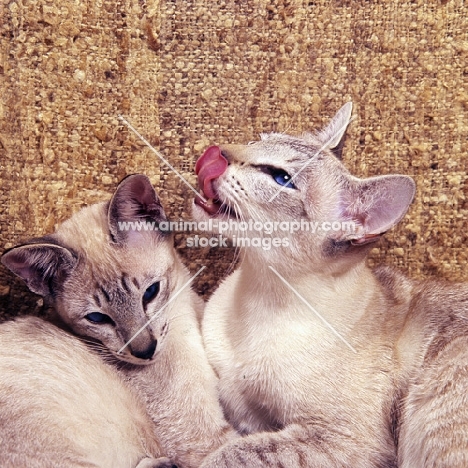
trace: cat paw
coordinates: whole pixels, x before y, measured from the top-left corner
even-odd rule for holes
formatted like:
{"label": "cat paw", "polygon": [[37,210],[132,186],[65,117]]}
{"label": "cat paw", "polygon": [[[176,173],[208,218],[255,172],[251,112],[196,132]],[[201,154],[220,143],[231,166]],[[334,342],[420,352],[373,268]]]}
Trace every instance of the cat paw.
{"label": "cat paw", "polygon": [[163,457],[161,457],[156,459],[152,458],[146,458],[140,461],[136,467],[137,468],[178,468],[176,464],[172,462],[169,458]]}
{"label": "cat paw", "polygon": [[[294,450],[294,444],[290,442],[286,444],[281,440],[276,438],[274,433],[272,438],[269,434],[267,437],[255,435],[247,436],[227,443],[214,452],[208,455],[202,462],[199,468],[277,468],[306,466],[300,463],[300,458]],[[326,465],[312,465],[315,466],[328,466]]]}
{"label": "cat paw", "polygon": [[259,465],[250,456],[249,451],[244,449],[244,447],[228,444],[227,444],[206,457],[201,464],[199,468],[260,468],[265,465]]}

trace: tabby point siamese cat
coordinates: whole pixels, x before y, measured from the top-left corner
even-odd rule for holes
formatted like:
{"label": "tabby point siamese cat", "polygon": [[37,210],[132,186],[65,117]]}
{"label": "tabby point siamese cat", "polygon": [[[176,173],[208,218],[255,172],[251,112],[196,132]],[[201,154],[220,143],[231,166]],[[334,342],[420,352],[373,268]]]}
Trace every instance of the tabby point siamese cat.
{"label": "tabby point siamese cat", "polygon": [[187,285],[190,276],[174,250],[172,234],[156,229],[125,229],[122,223],[143,222],[158,223],[166,220],[160,201],[148,178],[143,175],[132,175],[123,180],[109,203],[96,204],[83,209],[61,225],[54,234],[17,247],[5,253],[1,260],[11,271],[23,278],[32,291],[43,296],[56,312],[58,321],[77,335],[97,343],[105,360],[113,363],[122,377],[136,393],[142,396],[155,425],[155,433],[164,453],[180,467],[197,467],[206,455],[237,434],[224,419],[217,395],[217,380],[203,349],[199,321],[203,303]]}
{"label": "tabby point siamese cat", "polygon": [[[346,468],[466,468],[468,464],[468,287],[435,281],[415,282],[387,266],[371,271],[366,265],[366,255],[376,241],[402,219],[414,197],[415,185],[412,179],[398,174],[360,179],[351,175],[340,161],[345,130],[351,119],[352,104],[348,102],[322,132],[295,137],[275,133],[263,135],[260,141],[247,145],[210,146],[195,166],[203,196],[194,200],[194,219],[206,222],[210,217],[233,238],[241,235],[250,239],[250,246],[244,247],[239,268],[224,280],[207,304],[201,329],[208,357],[218,376],[220,397],[228,420],[244,437],[228,443],[206,458],[202,468],[273,467]],[[259,230],[259,223],[268,224],[268,229]],[[280,227],[286,220],[291,229]],[[247,230],[249,223],[258,229]]]}
{"label": "tabby point siamese cat", "polygon": [[5,468],[136,468],[170,468],[175,466],[166,458],[155,459],[150,457],[159,455],[162,451],[155,438],[153,424],[142,403],[127,387],[112,368],[104,363],[79,340],[50,323],[36,317],[28,316],[0,324],[0,467]]}

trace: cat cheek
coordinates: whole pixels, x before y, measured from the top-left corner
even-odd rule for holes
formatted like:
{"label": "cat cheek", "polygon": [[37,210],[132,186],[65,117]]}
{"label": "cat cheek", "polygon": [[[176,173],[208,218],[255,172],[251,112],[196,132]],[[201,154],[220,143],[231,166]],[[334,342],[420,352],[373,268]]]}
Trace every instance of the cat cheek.
{"label": "cat cheek", "polygon": [[318,192],[313,195],[310,195],[309,192],[303,202],[304,211],[309,221],[315,221],[320,219],[329,218],[327,212],[331,211],[327,208],[326,210],[323,204],[323,199]]}

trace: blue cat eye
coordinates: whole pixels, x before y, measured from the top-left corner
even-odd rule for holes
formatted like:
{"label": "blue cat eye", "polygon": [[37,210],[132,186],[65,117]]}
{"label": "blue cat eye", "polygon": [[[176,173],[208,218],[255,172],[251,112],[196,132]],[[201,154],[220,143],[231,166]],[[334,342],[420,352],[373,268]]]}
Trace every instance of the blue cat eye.
{"label": "blue cat eye", "polygon": [[107,323],[113,323],[112,319],[107,315],[99,312],[95,312],[88,314],[84,317],[92,323],[100,324]]}
{"label": "blue cat eye", "polygon": [[146,304],[147,303],[151,301],[156,297],[159,292],[160,288],[160,282],[156,282],[154,283],[148,287],[143,295],[143,300]]}
{"label": "blue cat eye", "polygon": [[296,189],[296,186],[291,182],[291,178],[292,179],[290,175],[284,171],[280,170],[275,170],[272,174],[272,176],[276,183],[282,186],[293,189]]}

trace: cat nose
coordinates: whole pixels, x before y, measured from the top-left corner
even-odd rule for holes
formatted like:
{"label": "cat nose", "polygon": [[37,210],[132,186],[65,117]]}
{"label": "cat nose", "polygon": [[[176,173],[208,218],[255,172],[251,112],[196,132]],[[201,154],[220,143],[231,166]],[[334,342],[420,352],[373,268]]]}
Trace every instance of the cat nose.
{"label": "cat nose", "polygon": [[141,359],[148,360],[152,358],[155,352],[157,345],[157,340],[153,340],[147,348],[143,350],[137,350],[132,348],[131,351],[133,356],[138,358]]}

